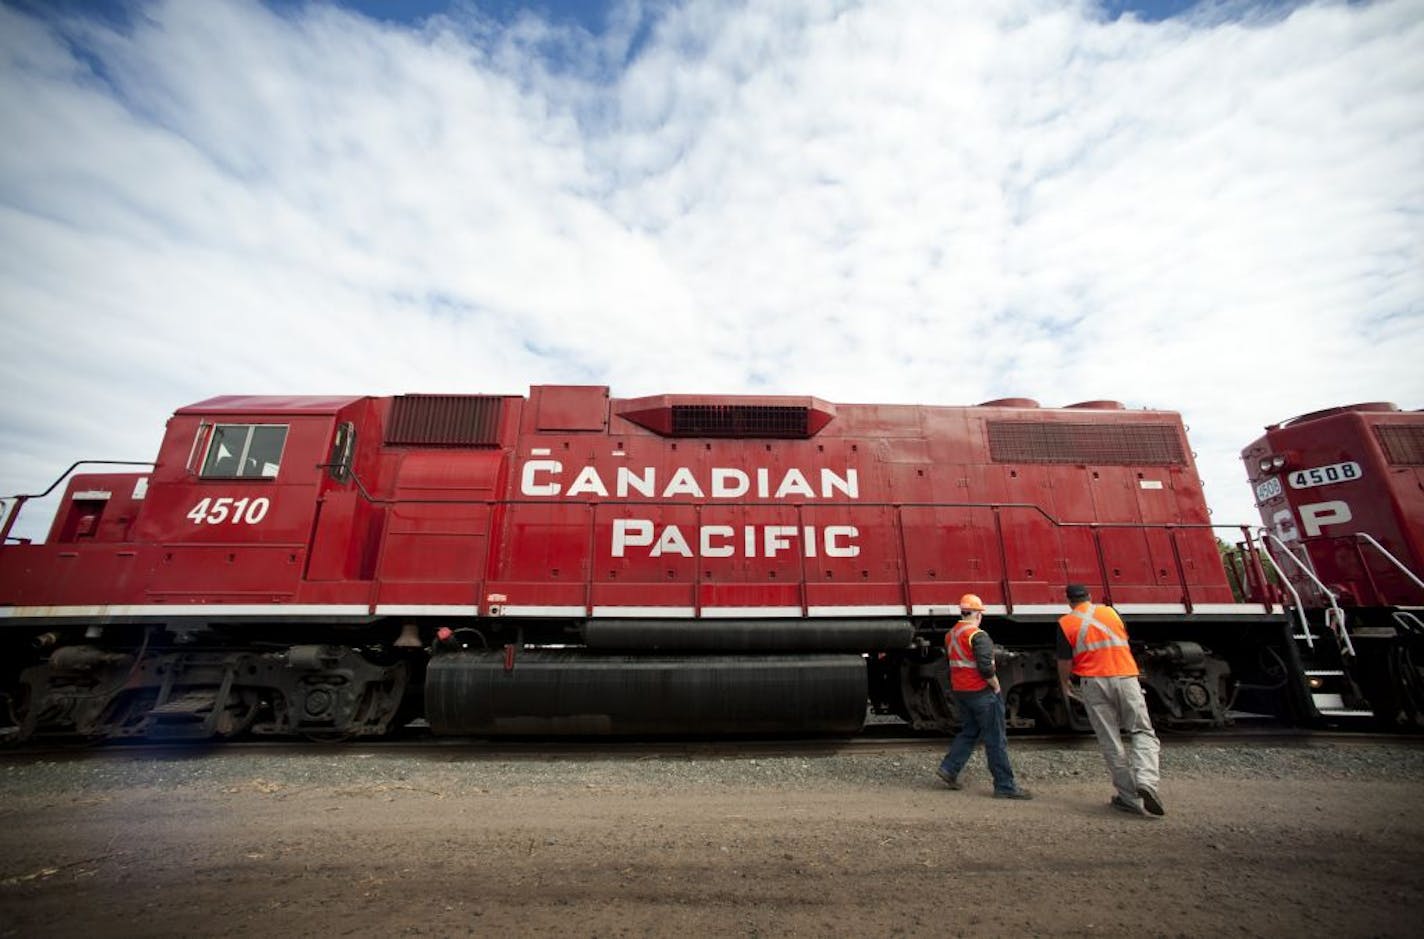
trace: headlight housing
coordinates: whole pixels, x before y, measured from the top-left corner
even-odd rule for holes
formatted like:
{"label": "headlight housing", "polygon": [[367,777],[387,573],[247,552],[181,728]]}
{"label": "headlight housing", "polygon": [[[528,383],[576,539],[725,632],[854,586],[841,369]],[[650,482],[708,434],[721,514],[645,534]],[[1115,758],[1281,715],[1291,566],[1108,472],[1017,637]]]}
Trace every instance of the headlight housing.
{"label": "headlight housing", "polygon": [[1258,464],[1260,472],[1265,473],[1280,471],[1286,465],[1286,459],[1284,455],[1277,454],[1260,457]]}

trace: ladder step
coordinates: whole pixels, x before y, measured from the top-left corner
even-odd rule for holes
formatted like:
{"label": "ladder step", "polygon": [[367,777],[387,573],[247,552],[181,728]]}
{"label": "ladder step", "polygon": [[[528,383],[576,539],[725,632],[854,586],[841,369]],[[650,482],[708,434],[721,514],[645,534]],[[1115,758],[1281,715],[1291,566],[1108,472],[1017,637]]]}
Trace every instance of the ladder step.
{"label": "ladder step", "polygon": [[216,691],[196,691],[186,693],[152,709],[149,713],[153,717],[159,719],[190,719],[204,716],[211,711],[216,703]]}

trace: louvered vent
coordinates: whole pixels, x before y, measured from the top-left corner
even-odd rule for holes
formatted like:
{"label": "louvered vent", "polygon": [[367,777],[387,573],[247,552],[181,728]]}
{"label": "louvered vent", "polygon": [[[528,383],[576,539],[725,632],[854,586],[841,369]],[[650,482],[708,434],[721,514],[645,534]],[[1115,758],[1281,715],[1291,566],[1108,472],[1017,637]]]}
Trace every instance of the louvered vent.
{"label": "louvered vent", "polygon": [[808,411],[805,407],[760,405],[673,405],[672,410],[672,436],[694,437],[745,438],[788,438],[799,439],[808,437]]}
{"label": "louvered vent", "polygon": [[1389,462],[1395,465],[1424,465],[1424,425],[1382,425],[1374,427],[1376,434]]}
{"label": "louvered vent", "polygon": [[1177,428],[1173,425],[1054,423],[1010,421],[990,421],[988,425],[991,458],[996,462],[1149,465],[1184,465],[1186,459]]}
{"label": "louvered vent", "polygon": [[386,429],[385,444],[400,446],[465,447],[493,446],[499,444],[499,421],[502,409],[502,397],[476,396],[407,395],[393,398],[391,414]]}
{"label": "louvered vent", "polygon": [[792,396],[724,396],[663,395],[627,400],[616,403],[613,411],[615,415],[665,437],[808,439],[822,431],[835,417],[835,406],[814,397]]}

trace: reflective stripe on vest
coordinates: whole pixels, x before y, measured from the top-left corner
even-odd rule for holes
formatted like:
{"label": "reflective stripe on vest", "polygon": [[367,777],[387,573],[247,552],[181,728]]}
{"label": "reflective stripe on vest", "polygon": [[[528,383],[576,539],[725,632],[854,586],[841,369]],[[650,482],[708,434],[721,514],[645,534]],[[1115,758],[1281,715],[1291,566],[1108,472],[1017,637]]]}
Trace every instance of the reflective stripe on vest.
{"label": "reflective stripe on vest", "polygon": [[1139,674],[1124,627],[1120,633],[1114,624],[1105,623],[1094,615],[1100,607],[1089,603],[1084,610],[1075,609],[1060,619],[1060,625],[1073,645],[1073,670],[1075,674],[1091,677],[1133,676]]}
{"label": "reflective stripe on vest", "polygon": [[947,653],[950,667],[951,687],[954,691],[969,692],[982,690],[988,687],[987,681],[980,675],[972,650],[972,639],[981,630],[972,623],[961,621],[955,625],[946,638]]}

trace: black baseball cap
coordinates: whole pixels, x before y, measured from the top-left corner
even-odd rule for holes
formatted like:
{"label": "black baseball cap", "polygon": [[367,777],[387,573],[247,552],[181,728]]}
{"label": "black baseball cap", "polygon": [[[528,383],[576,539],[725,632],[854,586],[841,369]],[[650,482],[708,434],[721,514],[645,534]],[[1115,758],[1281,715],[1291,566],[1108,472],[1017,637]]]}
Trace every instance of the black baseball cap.
{"label": "black baseball cap", "polygon": [[1087,600],[1090,596],[1090,591],[1084,584],[1069,584],[1066,589],[1066,595],[1069,600]]}

